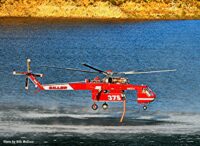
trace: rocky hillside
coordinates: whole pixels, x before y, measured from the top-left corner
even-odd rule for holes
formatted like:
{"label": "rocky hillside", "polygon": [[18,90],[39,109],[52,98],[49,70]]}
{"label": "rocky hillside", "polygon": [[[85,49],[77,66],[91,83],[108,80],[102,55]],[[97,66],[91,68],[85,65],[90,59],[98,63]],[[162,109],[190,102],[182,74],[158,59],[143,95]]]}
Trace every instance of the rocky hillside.
{"label": "rocky hillside", "polygon": [[200,19],[200,0],[0,0],[0,17],[11,17],[9,16],[16,17],[65,17],[74,18],[72,17],[79,18],[115,18],[146,19]]}

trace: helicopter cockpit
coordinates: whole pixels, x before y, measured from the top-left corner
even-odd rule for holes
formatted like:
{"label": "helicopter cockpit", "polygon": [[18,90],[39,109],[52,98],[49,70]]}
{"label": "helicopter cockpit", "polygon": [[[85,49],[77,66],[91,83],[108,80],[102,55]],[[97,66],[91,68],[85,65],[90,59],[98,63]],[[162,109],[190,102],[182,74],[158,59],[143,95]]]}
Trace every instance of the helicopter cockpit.
{"label": "helicopter cockpit", "polygon": [[142,91],[142,93],[147,95],[148,97],[153,96],[153,94],[152,90],[148,87],[146,89],[145,87]]}

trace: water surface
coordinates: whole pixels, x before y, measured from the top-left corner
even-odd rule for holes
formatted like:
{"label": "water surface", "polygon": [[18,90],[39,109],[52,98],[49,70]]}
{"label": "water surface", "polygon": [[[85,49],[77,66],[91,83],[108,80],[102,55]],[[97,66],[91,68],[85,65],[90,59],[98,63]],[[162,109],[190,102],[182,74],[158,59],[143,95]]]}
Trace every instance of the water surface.
{"label": "water surface", "polygon": [[[189,144],[198,145],[200,141],[199,133],[200,125],[200,110],[199,106],[200,100],[200,80],[199,76],[200,54],[200,21],[196,20],[180,21],[159,21],[137,22],[120,22],[116,23],[106,22],[62,20],[57,21],[25,19],[0,19],[0,74],[1,78],[0,83],[0,129],[1,142],[21,140],[28,140],[37,144],[51,143],[76,144],[90,144],[95,143],[112,145],[119,144],[140,144],[144,145],[175,144]],[[53,83],[77,81],[81,81],[87,78],[95,78],[94,74],[83,73],[49,69],[38,67],[44,65],[64,67],[72,67],[86,69],[80,63],[87,63],[104,70],[110,69],[114,71],[128,71],[132,70],[139,71],[165,69],[177,69],[177,72],[140,75],[127,75],[131,83],[136,84],[147,84],[156,92],[157,96],[156,101],[148,105],[148,111],[143,111],[141,106],[135,102],[136,98],[134,92],[127,92],[128,104],[126,117],[122,125],[118,122],[121,115],[122,107],[121,103],[110,103],[108,111],[103,111],[101,108],[97,111],[92,111],[90,107],[92,103],[89,91],[79,91],[75,92],[71,91],[45,91],[35,94],[35,88],[31,84],[29,92],[25,92],[24,87],[24,77],[18,76],[12,76],[12,70],[15,69],[21,71],[27,70],[25,62],[27,57],[31,58],[32,71],[46,74],[44,78],[39,80],[43,83]]]}

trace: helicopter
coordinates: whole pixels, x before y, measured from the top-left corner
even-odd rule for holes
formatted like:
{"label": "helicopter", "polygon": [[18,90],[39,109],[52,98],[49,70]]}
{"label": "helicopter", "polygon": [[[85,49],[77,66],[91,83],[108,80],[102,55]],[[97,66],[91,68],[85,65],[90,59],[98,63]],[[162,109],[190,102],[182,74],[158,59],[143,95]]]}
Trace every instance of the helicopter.
{"label": "helicopter", "polygon": [[146,110],[148,104],[154,101],[156,97],[156,93],[155,93],[146,85],[139,85],[131,84],[128,79],[129,78],[124,77],[120,77],[123,75],[146,74],[150,73],[171,72],[176,71],[176,69],[168,70],[160,70],[154,71],[138,72],[134,71],[122,72],[114,72],[111,70],[104,71],[94,67],[85,63],[81,64],[84,66],[93,70],[93,71],[74,68],[64,68],[53,66],[41,66],[44,67],[59,69],[63,69],[73,71],[77,71],[81,72],[90,73],[103,74],[105,77],[101,79],[97,76],[93,79],[85,79],[84,81],[80,82],[57,83],[49,84],[41,84],[39,80],[36,78],[41,77],[43,77],[43,74],[39,73],[33,73],[31,70],[31,59],[29,58],[28,57],[26,61],[27,71],[23,72],[19,72],[15,70],[13,70],[13,75],[24,75],[26,76],[25,81],[25,89],[28,90],[29,88],[29,80],[32,81],[32,82],[39,91],[44,90],[75,90],[73,91],[80,90],[87,90],[91,91],[91,96],[93,103],[91,107],[93,110],[97,110],[98,108],[97,102],[103,102],[102,107],[104,110],[108,109],[108,105],[107,102],[123,102],[123,111],[122,115],[120,119],[120,123],[122,123],[126,112],[126,99],[125,90],[133,90],[137,91],[137,103],[143,105],[143,109]]}

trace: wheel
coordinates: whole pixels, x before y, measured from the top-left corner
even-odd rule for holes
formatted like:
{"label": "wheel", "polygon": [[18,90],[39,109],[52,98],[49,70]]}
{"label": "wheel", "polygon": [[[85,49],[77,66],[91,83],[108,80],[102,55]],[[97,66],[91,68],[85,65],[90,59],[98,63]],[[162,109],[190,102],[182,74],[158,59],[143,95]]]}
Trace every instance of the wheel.
{"label": "wheel", "polygon": [[147,110],[147,106],[145,104],[143,107],[143,110]]}
{"label": "wheel", "polygon": [[94,103],[91,107],[93,110],[97,110],[98,109],[98,105]]}
{"label": "wheel", "polygon": [[106,103],[105,102],[102,106],[102,107],[104,110],[108,109],[108,104]]}

